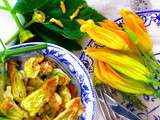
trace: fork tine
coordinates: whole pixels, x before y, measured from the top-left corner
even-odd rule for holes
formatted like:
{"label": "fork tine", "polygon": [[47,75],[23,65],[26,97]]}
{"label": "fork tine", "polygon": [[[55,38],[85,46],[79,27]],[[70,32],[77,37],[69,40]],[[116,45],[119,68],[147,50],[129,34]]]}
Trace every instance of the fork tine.
{"label": "fork tine", "polygon": [[97,101],[103,115],[104,120],[113,120],[110,114],[110,110],[109,109],[107,105],[106,107],[106,104],[104,100],[103,95],[99,87],[96,87],[96,89]]}
{"label": "fork tine", "polygon": [[107,95],[111,96],[110,92],[111,93],[110,91],[112,91],[107,87],[104,85],[102,85],[100,89],[102,94],[103,94],[103,96],[105,103],[108,108],[110,112],[110,114],[112,118],[112,120],[116,120],[120,118],[119,117],[110,107],[105,99],[105,95]]}

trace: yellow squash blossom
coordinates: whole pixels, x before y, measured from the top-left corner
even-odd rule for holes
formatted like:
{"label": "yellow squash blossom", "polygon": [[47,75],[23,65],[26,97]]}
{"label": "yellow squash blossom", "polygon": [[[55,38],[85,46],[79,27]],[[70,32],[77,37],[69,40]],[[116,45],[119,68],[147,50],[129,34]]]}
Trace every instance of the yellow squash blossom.
{"label": "yellow squash blossom", "polygon": [[97,78],[103,82],[104,83],[111,86],[112,87],[116,89],[120,90],[124,92],[135,94],[145,94],[149,95],[154,94],[155,91],[154,90],[151,86],[143,82],[139,82],[135,80],[127,78],[124,77],[119,74],[108,65],[106,63],[99,61],[98,60],[95,64],[94,68],[94,72]]}
{"label": "yellow squash blossom", "polygon": [[101,27],[95,24],[93,20],[90,20],[86,21],[86,22],[82,24],[81,28],[80,28],[82,32],[86,32],[95,42],[101,45],[103,45],[109,48],[111,48],[117,50],[125,50],[125,51],[130,49],[123,38],[121,36],[114,32],[110,30],[103,27]]}
{"label": "yellow squash blossom", "polygon": [[139,44],[142,48],[144,51],[149,52],[152,50],[152,42],[150,37],[144,24],[144,21],[137,15],[133,12],[126,9],[122,9],[121,11],[121,15],[124,21],[124,25],[131,30],[136,34],[138,39],[137,39]]}
{"label": "yellow squash blossom", "polygon": [[46,19],[45,13],[44,12],[39,10],[35,10],[33,16],[32,17],[32,21],[39,23],[44,23]]}
{"label": "yellow squash blossom", "polygon": [[151,80],[146,76],[150,76],[150,73],[146,67],[138,61],[136,59],[132,58],[125,54],[111,49],[103,48],[87,48],[87,50],[85,50],[86,53],[97,60],[103,61],[104,62],[108,64],[114,68],[114,69],[123,74],[129,77],[139,81],[150,82]]}
{"label": "yellow squash blossom", "polygon": [[126,32],[121,29],[114,21],[108,20],[104,20],[101,22],[99,22],[100,26],[105,28],[113,32],[121,37],[128,45],[130,49],[138,51],[137,50],[135,46],[131,41],[128,36]]}
{"label": "yellow squash blossom", "polygon": [[100,26],[101,26],[107,29],[114,30],[112,29],[118,30],[122,30],[114,21],[110,20],[104,20],[101,22],[99,22]]}

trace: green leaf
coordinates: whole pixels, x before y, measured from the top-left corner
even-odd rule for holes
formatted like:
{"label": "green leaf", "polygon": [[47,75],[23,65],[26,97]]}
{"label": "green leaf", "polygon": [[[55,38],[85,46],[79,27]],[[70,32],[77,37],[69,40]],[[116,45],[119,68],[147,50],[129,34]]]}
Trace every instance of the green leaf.
{"label": "green leaf", "polygon": [[101,15],[95,10],[90,7],[86,6],[84,10],[83,8],[82,11],[80,13],[79,18],[86,19],[84,20],[92,19],[96,22],[103,21],[101,20],[107,19],[105,17]]}
{"label": "green leaf", "polygon": [[13,9],[14,11],[21,14],[25,14],[31,12],[35,9],[39,9],[46,5],[53,0],[18,0],[16,4]]}
{"label": "green leaf", "polygon": [[82,40],[80,39],[84,38],[85,34],[81,32],[80,31],[80,26],[77,22],[69,20],[70,19],[61,19],[61,20],[65,27],[64,28],[64,29],[61,28],[56,25],[52,24],[53,23],[48,23],[44,24],[45,27],[51,30],[59,33],[63,36],[69,39],[74,40]]}
{"label": "green leaf", "polygon": [[[55,43],[70,50],[76,50],[81,48],[78,42],[75,42],[81,40],[87,35],[80,31],[80,25],[74,20],[70,20],[70,17],[73,13],[79,6],[83,5],[83,8],[81,9],[79,15],[74,19],[79,18],[81,18],[86,20],[88,19],[92,19],[96,22],[102,21],[105,17],[101,15],[95,10],[89,7],[85,1],[86,0],[64,0],[65,5],[67,10],[66,14],[63,14],[60,8],[60,2],[61,0],[37,0],[39,1],[31,0],[18,0],[14,8],[14,10],[22,14],[25,18],[28,23],[32,18],[33,10],[37,8],[38,9],[43,11],[47,17],[46,22],[43,24],[36,24],[31,25],[30,29],[33,33],[35,32],[37,38],[40,38],[48,42]],[[54,18],[59,20],[63,23],[64,27],[65,28],[61,28],[57,25],[53,23],[51,23],[48,21],[52,18]],[[38,27],[37,26],[39,26],[45,30],[40,30],[36,28]],[[29,9],[27,11],[27,8],[31,8]],[[29,1],[29,5],[28,3]]]}
{"label": "green leaf", "polygon": [[[84,6],[80,11],[79,16],[78,14],[77,18],[81,18],[86,20],[88,19],[92,19],[96,22],[103,21],[101,20],[107,19],[95,10],[87,5],[85,1],[83,0],[65,0],[65,4],[67,9],[67,12],[64,16],[63,13],[61,11],[60,7],[59,9],[60,1],[61,0],[54,0],[54,3],[49,5],[49,7],[45,8],[43,8],[44,12],[48,15],[55,18],[62,20],[62,19],[66,18],[70,20],[69,17],[69,16],[73,15],[72,14],[79,6],[84,5]],[[51,6],[53,7],[50,7]]]}
{"label": "green leaf", "polygon": [[35,25],[30,28],[30,30],[31,28],[36,35],[37,33],[38,39],[41,39],[46,42],[56,44],[65,48],[71,51],[75,50],[79,50],[82,49],[81,45],[76,41],[68,39],[62,36],[58,33],[57,33],[45,28],[46,27]]}

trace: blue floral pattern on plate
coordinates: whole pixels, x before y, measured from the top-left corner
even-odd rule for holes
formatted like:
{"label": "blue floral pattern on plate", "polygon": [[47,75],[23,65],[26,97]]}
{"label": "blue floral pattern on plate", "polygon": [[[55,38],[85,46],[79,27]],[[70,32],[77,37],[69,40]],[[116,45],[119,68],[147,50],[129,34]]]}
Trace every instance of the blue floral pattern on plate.
{"label": "blue floral pattern on plate", "polygon": [[[160,99],[154,96],[155,95],[150,96],[144,95],[145,96],[140,96],[140,98],[147,107],[144,111],[137,110],[132,104],[127,101],[122,99],[118,94],[113,94],[112,92],[112,97],[115,99],[125,107],[129,110],[135,114],[139,117],[145,120],[160,120]],[[147,10],[149,11],[145,11],[137,12],[137,13],[144,21],[145,24],[147,28],[153,25],[157,27],[157,29],[160,29],[160,10]],[[94,59],[93,59],[87,55],[83,52],[81,52],[80,59],[84,64],[88,70],[91,75],[93,73],[93,69]],[[96,43],[91,40],[89,40],[88,42],[87,40],[86,46],[83,48],[86,49],[88,47],[99,47]],[[122,18],[118,18],[120,19],[115,20],[116,23],[121,27],[122,27],[123,22]],[[158,50],[159,52],[157,53],[155,53],[156,58],[160,61],[160,50]],[[159,88],[156,89],[159,91]]]}
{"label": "blue floral pattern on plate", "polygon": [[[81,99],[85,109],[85,111],[82,115],[80,119],[81,120],[93,120],[94,118],[95,109],[96,105],[96,99],[92,83],[90,77],[90,76],[86,68],[85,67],[77,57],[70,52],[58,46],[52,44],[48,44],[48,48],[44,50],[40,51],[40,50],[33,53],[40,54],[41,54],[45,56],[53,56],[57,58],[67,69],[78,82],[77,82],[79,86]],[[10,49],[14,49],[27,46],[33,46],[37,44],[43,44],[41,43],[27,43],[20,45],[11,47]]]}

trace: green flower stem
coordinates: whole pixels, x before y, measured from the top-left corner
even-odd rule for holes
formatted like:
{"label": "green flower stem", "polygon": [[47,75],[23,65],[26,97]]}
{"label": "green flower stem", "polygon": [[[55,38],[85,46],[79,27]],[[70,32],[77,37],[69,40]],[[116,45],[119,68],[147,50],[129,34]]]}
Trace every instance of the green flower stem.
{"label": "green flower stem", "polygon": [[2,39],[0,39],[0,42],[4,49],[5,51],[6,47],[2,41]]}
{"label": "green flower stem", "polygon": [[[152,72],[151,70],[152,73],[157,75],[159,79],[160,77],[160,75],[157,70],[156,70],[152,68]],[[154,77],[154,76],[153,75],[153,77]]]}
{"label": "green flower stem", "polygon": [[[149,56],[148,57],[146,56],[146,58],[148,61],[153,66],[152,68],[155,71],[155,73],[157,73],[158,76],[160,77],[160,74],[158,73],[158,71],[160,72],[160,65],[156,63],[157,60],[155,59],[155,60],[151,60],[151,57]],[[157,70],[159,70],[157,71]],[[157,70],[156,69],[157,69]]]}
{"label": "green flower stem", "polygon": [[2,83],[3,89],[4,89],[8,79],[7,74],[6,68],[6,64],[4,60],[5,58],[4,53],[5,55],[6,48],[1,39],[0,38],[0,43],[1,43],[4,49],[4,50],[0,56],[1,60],[0,60],[2,63],[2,69],[1,67],[2,71],[1,69],[2,73],[2,78],[3,82]]}
{"label": "green flower stem", "polygon": [[29,21],[24,27],[25,28],[26,28],[33,24],[35,21],[33,19]]}
{"label": "green flower stem", "polygon": [[20,22],[17,16],[16,17],[16,13],[12,12],[11,13],[11,14],[16,23],[19,28],[19,29],[23,28],[23,27]]}
{"label": "green flower stem", "polygon": [[157,71],[153,69],[152,65],[150,65],[150,64],[146,62],[145,64],[146,66],[152,74],[156,74],[154,73],[157,72]]}
{"label": "green flower stem", "polygon": [[5,57],[5,59],[11,56],[12,56],[24,53],[29,52],[36,51],[37,50],[46,49],[48,45],[46,44],[39,44],[41,45],[29,46],[21,48],[17,48],[12,50],[6,50],[5,53],[4,52],[0,52],[0,56],[4,54]]}
{"label": "green flower stem", "polygon": [[12,9],[8,1],[7,0],[3,0],[3,2],[10,11]]}
{"label": "green flower stem", "polygon": [[5,88],[8,78],[8,76],[6,68],[6,64],[4,60],[5,58],[2,57],[1,60],[2,58],[2,74],[3,86],[3,90]]}
{"label": "green flower stem", "polygon": [[152,61],[156,61],[155,62],[159,67],[159,63],[154,55],[154,53],[151,58],[154,60]]}
{"label": "green flower stem", "polygon": [[8,11],[10,10],[6,7],[2,6],[0,6],[0,10],[3,10]]}
{"label": "green flower stem", "polygon": [[[33,19],[30,21],[23,27],[20,22],[17,16],[16,17],[16,12],[13,11],[8,1],[7,0],[3,0],[3,2],[6,6],[5,9],[7,9],[11,14],[16,23],[19,28],[19,30],[8,40],[6,40],[8,41],[4,44],[7,45],[13,41],[17,36],[22,29],[23,31],[23,29],[28,27],[34,23],[35,21]],[[3,8],[4,10],[4,7]]]}
{"label": "green flower stem", "polygon": [[4,44],[7,45],[14,40],[20,31],[22,28],[23,30],[23,27],[20,22],[17,16],[16,17],[16,13],[12,10],[12,8],[7,0],[3,0],[4,5],[5,3],[5,8],[11,13],[12,17],[15,21],[17,25],[19,28],[19,30],[8,40],[6,40],[8,41]]}
{"label": "green flower stem", "polygon": [[9,38],[5,44],[6,45],[7,45],[13,41],[17,36],[20,32],[22,30],[28,27],[34,23],[34,21],[32,20],[28,22],[24,27],[24,28],[19,29],[10,39]]}
{"label": "green flower stem", "polygon": [[3,0],[3,2],[6,6],[7,10],[8,9],[16,23],[19,28],[22,28],[22,26],[17,16],[16,15],[16,14],[13,10],[12,12],[12,8],[7,0]]}
{"label": "green flower stem", "polygon": [[[141,54],[140,59],[143,60],[144,64],[148,63],[147,64],[147,69],[148,67],[150,71],[153,70],[151,71],[156,71],[156,72],[159,77],[159,72],[158,74],[156,70],[155,69],[155,68],[159,69],[157,70],[160,71],[160,66],[156,58],[155,57],[153,52],[152,51],[149,55],[145,53],[141,47],[138,43],[136,34],[127,27],[125,26],[123,26],[125,30],[128,35],[128,36],[130,39],[133,44],[134,42],[134,44],[137,48]],[[150,56],[151,53],[152,56]],[[149,66],[150,65],[152,66]]]}
{"label": "green flower stem", "polygon": [[160,87],[160,82],[154,79],[152,79],[151,82],[153,85],[158,85],[156,86]]}
{"label": "green flower stem", "polygon": [[154,60],[156,64],[159,65],[159,63],[156,58],[153,51],[151,51],[150,54],[152,56],[153,62]]}
{"label": "green flower stem", "polygon": [[[158,77],[159,78],[160,78],[160,74],[158,72],[150,62],[151,61],[148,62],[145,58],[144,60],[146,61],[144,62],[149,71],[152,73],[152,78],[154,78],[153,74],[154,75],[155,73]],[[141,55],[141,57],[142,57],[142,56]]]}
{"label": "green flower stem", "polygon": [[2,57],[5,56],[5,59],[11,56],[17,55],[23,53],[30,52],[43,49],[46,49],[48,45],[46,44],[38,44],[40,45],[30,46],[29,46],[21,48],[17,48],[12,50],[8,49],[4,51],[0,52],[0,56],[1,60],[0,58],[1,61],[0,62],[3,62]]}
{"label": "green flower stem", "polygon": [[137,54],[141,62],[145,65],[146,65],[146,66],[149,70],[149,71],[153,73],[157,73],[158,72],[154,69],[153,68],[151,63],[150,65],[150,61],[149,59],[149,63],[147,59],[146,60],[144,56],[141,55],[145,53],[141,50],[143,49],[140,49],[140,47],[136,45],[136,46],[140,53]]}
{"label": "green flower stem", "polygon": [[160,93],[158,92],[153,93],[158,97],[160,97]]}
{"label": "green flower stem", "polygon": [[13,41],[17,36],[21,30],[20,28],[11,38],[9,38],[5,44],[6,45],[7,45]]}
{"label": "green flower stem", "polygon": [[[160,77],[160,75],[155,69],[155,68],[159,69],[157,70],[160,71],[160,64],[159,66],[158,62],[154,56],[154,54],[152,57],[147,54],[144,52],[142,48],[138,45],[136,45],[139,50],[144,57],[144,61],[145,59],[146,63],[150,63],[146,66],[149,67],[150,67],[150,70],[151,68],[153,72],[154,70],[155,74],[156,72],[159,77]],[[154,59],[152,61],[151,57],[152,58]],[[152,66],[153,67],[151,67],[151,66]]]}

